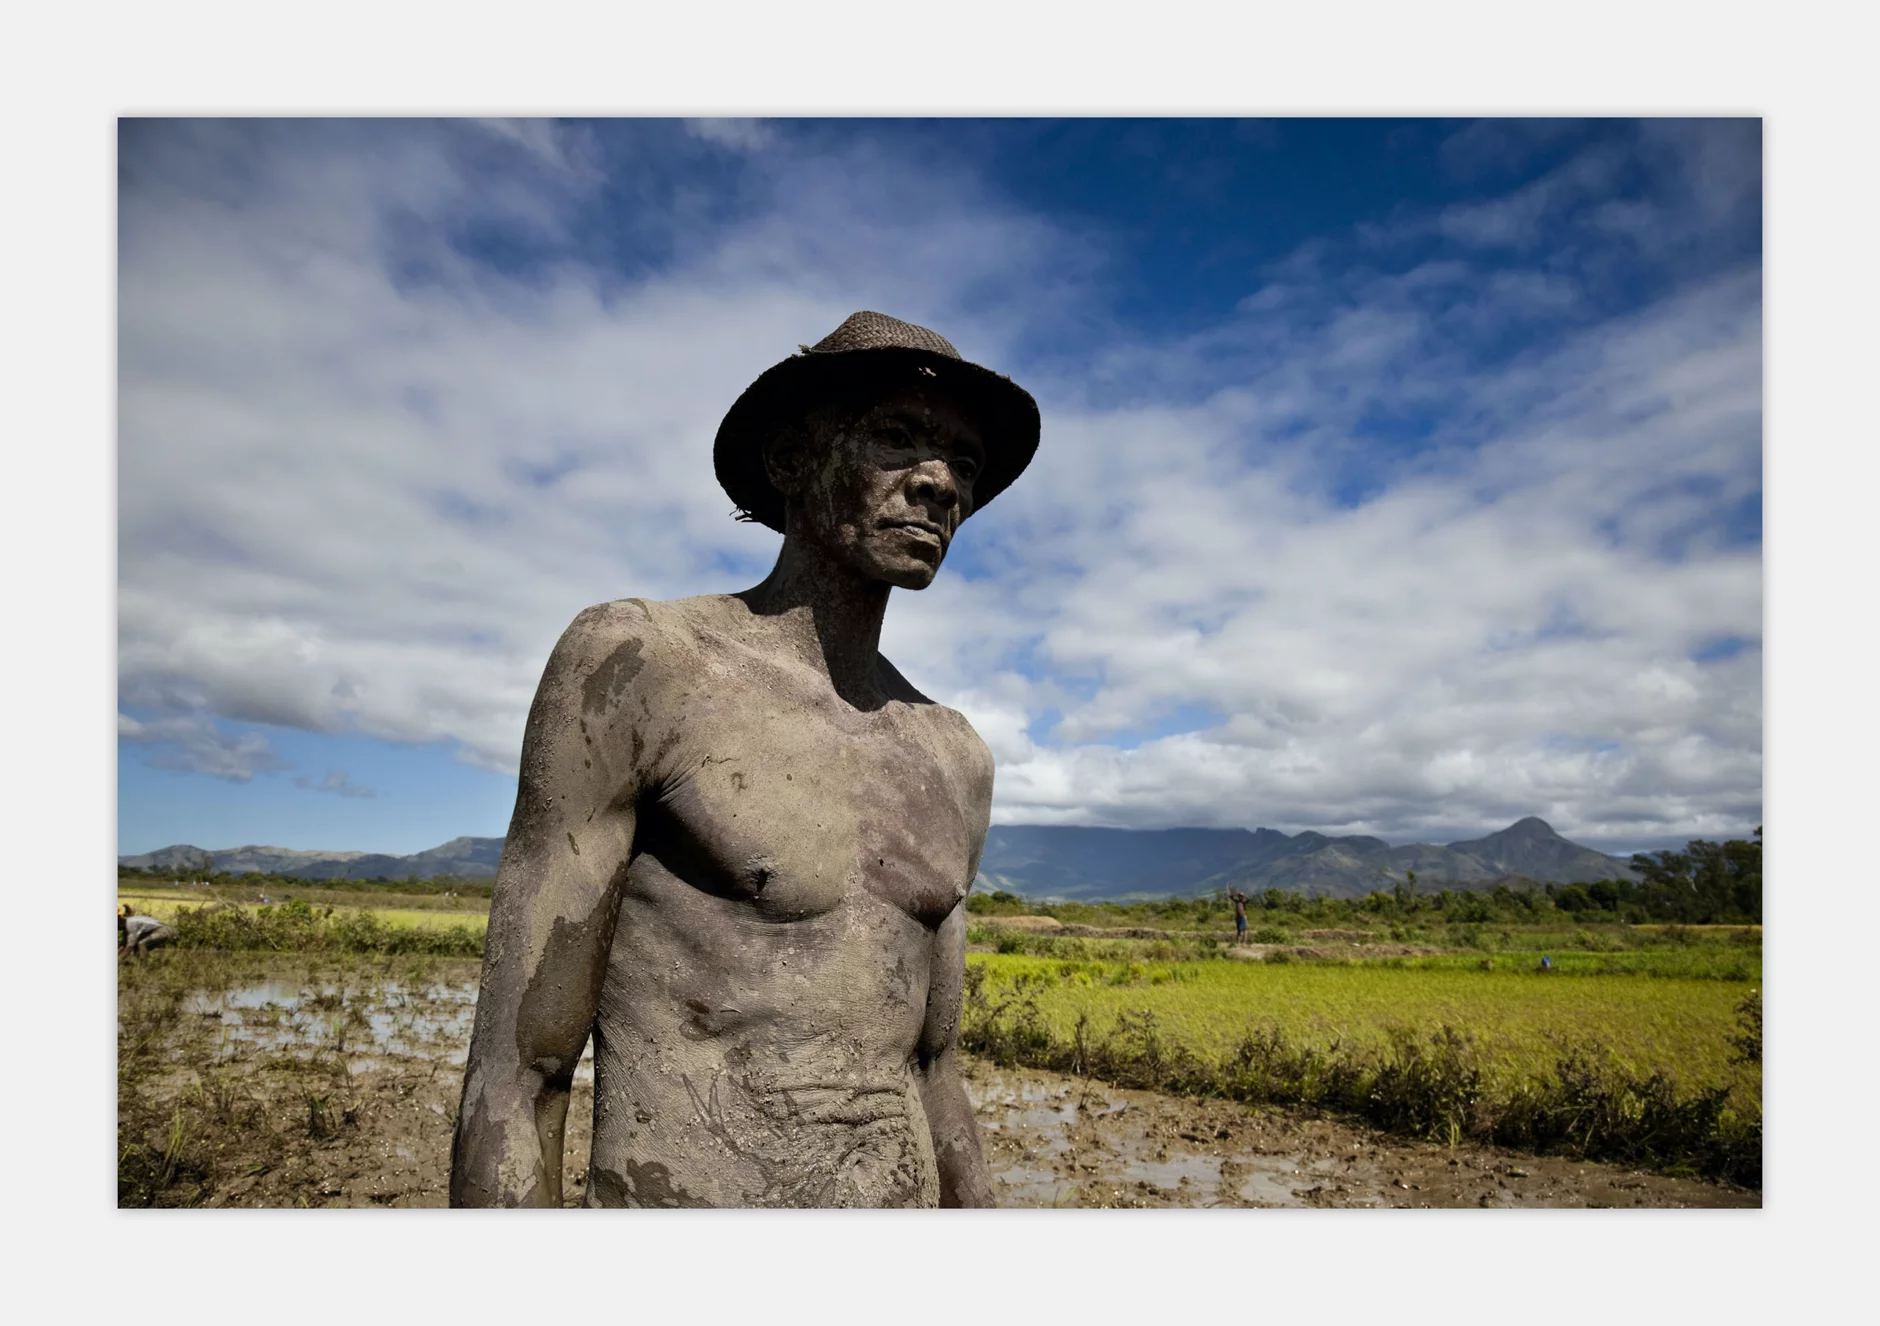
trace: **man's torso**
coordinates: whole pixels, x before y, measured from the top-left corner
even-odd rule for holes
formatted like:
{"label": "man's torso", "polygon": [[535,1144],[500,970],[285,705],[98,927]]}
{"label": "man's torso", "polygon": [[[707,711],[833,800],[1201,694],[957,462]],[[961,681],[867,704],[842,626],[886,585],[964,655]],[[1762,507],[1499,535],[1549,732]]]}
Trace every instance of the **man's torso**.
{"label": "man's torso", "polygon": [[735,600],[712,598],[648,605],[632,686],[607,683],[597,701],[642,706],[626,738],[645,745],[633,849],[595,1025],[596,1112],[588,1191],[592,1205],[935,1205],[937,1171],[915,1072],[931,977],[934,931],[967,893],[983,841],[990,796],[990,756],[964,719],[894,680],[894,700],[864,712],[838,698],[827,680],[766,644],[762,624]]}

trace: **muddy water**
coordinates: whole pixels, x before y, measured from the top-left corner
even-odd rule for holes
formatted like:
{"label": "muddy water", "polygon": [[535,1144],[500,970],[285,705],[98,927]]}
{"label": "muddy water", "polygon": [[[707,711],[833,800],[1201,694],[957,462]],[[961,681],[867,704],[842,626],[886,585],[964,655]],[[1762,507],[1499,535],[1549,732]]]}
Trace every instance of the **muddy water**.
{"label": "muddy water", "polygon": [[[197,991],[186,1001],[185,1012],[212,1022],[225,1058],[241,1058],[244,1053],[265,1052],[306,1060],[325,1055],[340,1055],[349,1071],[360,1073],[383,1069],[402,1059],[422,1059],[459,1068],[466,1062],[477,993],[474,979],[415,982],[385,979],[364,987],[334,979],[305,981],[271,978],[216,991]],[[592,1087],[592,1045],[588,1045],[576,1070],[575,1081]]]}
{"label": "muddy water", "polygon": [[1114,1088],[1079,1078],[968,1061],[967,1082],[985,1140],[988,1164],[1001,1205],[1016,1207],[1487,1207],[1759,1207],[1759,1192],[1469,1144],[1453,1148],[1392,1137],[1360,1126],[1291,1112]]}
{"label": "muddy water", "polygon": [[[234,1091],[240,1126],[205,1119],[206,1174],[176,1201],[204,1205],[440,1206],[445,1202],[451,1133],[474,1010],[476,964],[450,963],[430,979],[314,973],[284,961],[264,978],[186,996],[162,1046],[161,1067],[133,1086],[155,1142],[170,1119],[169,1101],[202,1099],[205,1085]],[[1182,1099],[1030,1070],[1005,1070],[967,1057],[965,1082],[980,1121],[996,1199],[1005,1207],[1759,1207],[1757,1192],[1466,1145],[1454,1149],[1395,1138],[1341,1122],[1223,1102]],[[569,1111],[564,1191],[571,1205],[581,1199],[591,1130],[592,1060],[583,1054]],[[310,1128],[309,1100],[330,1102],[337,1125]]]}

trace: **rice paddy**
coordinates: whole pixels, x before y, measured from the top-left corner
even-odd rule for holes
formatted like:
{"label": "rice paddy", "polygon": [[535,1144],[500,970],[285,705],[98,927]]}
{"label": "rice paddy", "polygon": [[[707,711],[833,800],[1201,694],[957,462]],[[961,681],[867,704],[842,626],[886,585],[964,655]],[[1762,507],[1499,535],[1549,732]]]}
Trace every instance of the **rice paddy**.
{"label": "rice paddy", "polygon": [[[1382,1047],[1394,1029],[1454,1028],[1474,1037],[1485,1064],[1498,1073],[1535,1073],[1551,1067],[1563,1043],[1597,1043],[1633,1074],[1664,1070],[1683,1086],[1721,1086],[1742,1081],[1743,1069],[1732,1064],[1729,1041],[1745,989],[1737,980],[1671,978],[1648,974],[1571,974],[1558,968],[1545,972],[1511,957],[1484,971],[1480,959],[1405,959],[1402,966],[1376,962],[1221,962],[1128,964],[1084,963],[1018,955],[973,954],[968,961],[984,969],[988,999],[1008,997],[1019,977],[1028,977],[1043,1022],[1056,1036],[1069,1036],[1082,1016],[1096,1035],[1110,1031],[1121,1014],[1152,1013],[1162,1034],[1203,1055],[1226,1055],[1246,1034],[1277,1027],[1296,1043],[1325,1049]],[[1654,955],[1629,955],[1643,968]]]}
{"label": "rice paddy", "polygon": [[[1456,1145],[1459,1140],[1761,1183],[1760,927],[1655,927],[1551,921],[1533,925],[1381,922],[1306,930],[1295,917],[1271,919],[1241,948],[1220,930],[1140,927],[1023,926],[988,916],[969,926],[968,990],[961,1047],[1003,1066],[1063,1072],[1124,1087],[1327,1111],[1403,1135]],[[324,896],[312,888],[266,902],[228,890],[159,889],[138,883],[122,890],[120,900],[175,926],[174,955],[258,952],[454,959],[480,956],[487,924],[486,900],[395,893]]]}

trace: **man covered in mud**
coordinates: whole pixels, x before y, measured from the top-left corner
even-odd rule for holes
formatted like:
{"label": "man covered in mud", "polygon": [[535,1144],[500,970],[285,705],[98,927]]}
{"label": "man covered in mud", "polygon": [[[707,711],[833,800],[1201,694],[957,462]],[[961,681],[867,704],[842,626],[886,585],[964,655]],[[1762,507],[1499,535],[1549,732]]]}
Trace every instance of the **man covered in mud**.
{"label": "man covered in mud", "polygon": [[622,599],[581,612],[551,653],[527,722],[516,807],[499,869],[452,1162],[452,1205],[560,1205],[563,1132],[573,1073],[591,1032],[595,1059],[594,1133],[585,1200],[595,1206],[971,1206],[991,1203],[981,1144],[955,1060],[963,981],[964,907],[989,824],[993,760],[964,717],[923,697],[877,650],[890,590],[930,585],[961,522],[1012,483],[1036,451],[1040,420],[1032,397],[1007,379],[966,361],[937,333],[875,313],[856,313],[820,343],[764,372],[733,405],[716,435],[715,470],[743,516],[784,533],[781,555],[765,581],[746,591],[663,603]]}
{"label": "man covered in mud", "polygon": [[118,955],[120,959],[130,956],[142,958],[155,948],[166,944],[175,937],[172,928],[152,917],[134,914],[130,905],[124,904],[117,913]]}

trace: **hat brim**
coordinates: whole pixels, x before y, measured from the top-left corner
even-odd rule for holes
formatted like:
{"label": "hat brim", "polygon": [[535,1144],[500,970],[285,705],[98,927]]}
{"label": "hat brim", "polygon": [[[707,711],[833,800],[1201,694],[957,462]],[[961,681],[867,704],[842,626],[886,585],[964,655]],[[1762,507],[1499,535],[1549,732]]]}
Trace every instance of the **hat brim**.
{"label": "hat brim", "polygon": [[785,527],[785,499],[770,483],[763,464],[763,446],[779,427],[797,421],[817,406],[857,389],[917,384],[946,391],[960,401],[978,423],[986,452],[984,468],[973,483],[972,512],[983,509],[1027,467],[1036,452],[1040,433],[1039,409],[1030,394],[1006,377],[971,362],[909,347],[881,347],[872,349],[796,355],[769,368],[740,395],[722,421],[714,443],[714,467],[720,483],[740,509],[752,519],[782,534]]}

